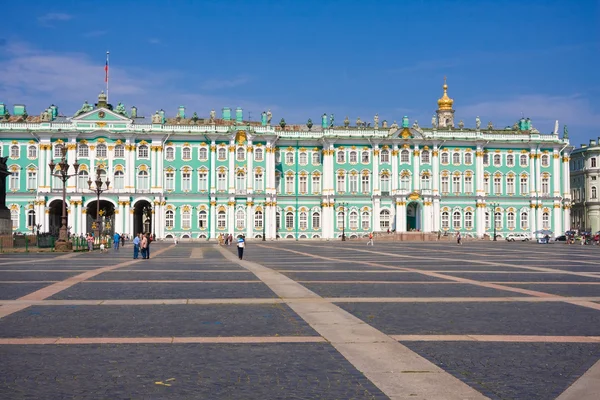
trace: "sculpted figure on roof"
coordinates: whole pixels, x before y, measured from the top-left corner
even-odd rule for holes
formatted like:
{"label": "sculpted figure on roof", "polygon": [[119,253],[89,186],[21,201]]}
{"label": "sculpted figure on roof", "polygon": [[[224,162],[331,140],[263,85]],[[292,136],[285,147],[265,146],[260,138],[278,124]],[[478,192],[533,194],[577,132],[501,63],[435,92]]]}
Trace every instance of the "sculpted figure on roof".
{"label": "sculpted figure on roof", "polygon": [[215,122],[216,114],[215,110],[213,108],[210,112],[210,116],[209,119],[210,123],[214,123]]}
{"label": "sculpted figure on roof", "polygon": [[156,111],[156,112],[152,117],[152,123],[155,124],[162,124],[162,118],[158,111]]}
{"label": "sculpted figure on roof", "polygon": [[374,127],[377,128],[379,127],[379,118],[378,114],[375,114],[374,119]]}
{"label": "sculpted figure on roof", "polygon": [[437,128],[437,119],[435,113],[432,117],[431,121],[432,127],[433,129]]}
{"label": "sculpted figure on roof", "polygon": [[481,121],[478,115],[476,118],[476,129],[479,130],[481,125]]}
{"label": "sculpted figure on roof", "polygon": [[89,112],[93,110],[93,106],[91,105],[86,101],[85,101],[80,110],[77,111],[75,115],[76,116]]}
{"label": "sculpted figure on roof", "polygon": [[270,110],[270,108],[267,112],[267,124],[269,125],[271,124],[272,114]]}
{"label": "sculpted figure on roof", "polygon": [[119,102],[115,110],[115,112],[122,115],[126,115],[125,105],[124,107],[123,103]]}

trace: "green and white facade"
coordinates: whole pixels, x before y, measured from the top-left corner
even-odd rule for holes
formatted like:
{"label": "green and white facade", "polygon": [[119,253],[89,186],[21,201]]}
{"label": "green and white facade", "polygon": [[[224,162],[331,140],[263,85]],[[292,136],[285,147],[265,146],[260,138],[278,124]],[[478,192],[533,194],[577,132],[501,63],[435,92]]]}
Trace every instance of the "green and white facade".
{"label": "green and white facade", "polygon": [[549,229],[557,233],[570,229],[569,142],[557,134],[542,134],[533,128],[529,120],[521,119],[514,126],[500,129],[492,126],[481,127],[478,119],[473,129],[454,122],[454,111],[445,87],[430,127],[421,127],[404,117],[400,125],[374,122],[372,127],[359,121],[352,127],[347,118],[341,126],[334,126],[324,114],[320,126],[272,124],[263,112],[261,123],[244,121],[242,109],[223,108],[221,118],[188,117],[180,106],[175,117],[167,118],[162,110],[149,118],[139,118],[134,107],[128,113],[120,103],[114,110],[102,93],[95,107],[86,103],[73,117],[61,117],[54,105],[38,116],[28,116],[23,105],[15,105],[12,113],[0,103],[0,147],[2,156],[8,156],[7,203],[12,213],[14,231],[29,232],[38,223],[42,232],[57,230],[62,204],[62,182],[51,176],[48,162],[58,163],[64,145],[69,163],[80,162],[79,175],[68,180],[66,202],[70,232],[77,235],[90,231],[96,215],[96,194],[88,189],[88,178],[95,180],[96,170],[111,181],[110,189],[99,196],[104,229],[132,234],[152,230],[158,238],[185,237],[213,239],[227,233],[266,238],[331,239],[340,237],[344,228],[347,237],[361,237],[372,231],[458,231],[478,237],[492,234],[494,220],[498,234]]}

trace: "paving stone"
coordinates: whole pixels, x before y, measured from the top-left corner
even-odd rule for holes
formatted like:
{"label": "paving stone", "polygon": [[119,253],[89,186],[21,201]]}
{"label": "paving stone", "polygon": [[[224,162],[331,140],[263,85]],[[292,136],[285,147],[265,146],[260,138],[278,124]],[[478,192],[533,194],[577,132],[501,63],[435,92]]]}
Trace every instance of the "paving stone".
{"label": "paving stone", "polygon": [[588,296],[593,297],[600,296],[600,285],[596,284],[597,285],[558,284],[560,285],[544,284],[529,285],[527,284],[504,284],[507,286],[516,287],[548,293],[562,296],[573,297],[584,297]]}
{"label": "paving stone", "polygon": [[0,319],[0,337],[135,337],[238,336],[313,336],[318,334],[285,304],[263,304],[253,305],[231,304],[216,304],[214,305],[106,305],[90,306],[86,305],[52,306],[34,306]]}
{"label": "paving stone", "polygon": [[82,272],[45,272],[29,271],[25,270],[23,271],[12,271],[8,272],[4,271],[0,271],[0,281],[60,281],[81,273]]}
{"label": "paving stone", "polygon": [[516,399],[541,400],[554,399],[565,390],[600,358],[600,344],[560,343],[505,343],[461,342],[403,342],[403,344],[492,399]]}
{"label": "paving stone", "polygon": [[36,291],[51,284],[52,283],[0,283],[0,300],[14,300]]}
{"label": "paving stone", "polygon": [[518,293],[487,288],[468,284],[404,284],[400,283],[384,284],[337,284],[303,283],[304,286],[323,297],[522,297],[527,295]]}
{"label": "paving stone", "polygon": [[516,274],[512,273],[493,274],[477,273],[469,273],[449,272],[447,275],[471,279],[479,281],[513,282],[596,282],[600,283],[600,277],[597,278],[567,274],[539,273],[520,273]]}
{"label": "paving stone", "polygon": [[233,269],[237,269],[241,271],[246,271],[244,268],[236,264],[224,263],[212,263],[204,262],[200,264],[196,263],[187,263],[179,262],[175,263],[153,262],[151,260],[148,262],[142,262],[120,268],[120,270],[166,270],[170,269],[185,270],[199,270],[197,271],[205,270],[226,269],[228,270]]}
{"label": "paving stone", "polygon": [[520,335],[581,336],[600,336],[600,311],[561,302],[548,302],[536,303],[522,302],[464,303],[433,303],[338,303],[337,305],[386,334],[419,334],[428,335],[441,334]]}
{"label": "paving stone", "polygon": [[322,273],[300,272],[296,272],[292,273],[285,273],[283,274],[295,280],[306,281],[316,281],[320,280],[333,281],[337,280],[341,281],[345,280],[350,281],[444,281],[444,279],[429,276],[417,273],[408,273],[404,272],[400,273],[371,273],[367,272],[363,273]]}
{"label": "paving stone", "polygon": [[483,271],[481,272],[490,271],[521,271],[513,267],[490,265],[474,264],[476,263],[466,264],[447,263],[441,262],[428,264],[420,263],[416,264],[412,263],[410,264],[394,262],[383,262],[382,264],[399,267],[410,268],[414,268],[420,270],[435,270],[444,271],[448,270],[450,271],[454,270],[458,271],[462,270],[471,271]]}
{"label": "paving stone", "polygon": [[75,285],[51,297],[56,300],[71,300],[75,299],[82,300],[123,299],[173,299],[206,298],[271,298],[277,296],[263,283],[111,283],[83,282]]}
{"label": "paving stone", "polygon": [[[90,281],[123,280],[209,280],[228,280],[232,281],[239,280],[253,280],[260,282],[254,274],[248,271],[232,272],[204,272],[200,271],[196,272],[164,272],[126,271],[120,272],[110,271],[98,275],[90,279]],[[0,278],[2,277],[0,272]]]}
{"label": "paving stone", "polygon": [[[65,398],[88,399],[124,399],[129,398],[152,399],[284,399],[388,399],[385,395],[380,391],[328,344],[204,345],[144,345],[8,346],[2,347],[0,398],[15,400],[26,399],[60,399]],[[158,385],[154,382],[162,382],[172,386]]]}

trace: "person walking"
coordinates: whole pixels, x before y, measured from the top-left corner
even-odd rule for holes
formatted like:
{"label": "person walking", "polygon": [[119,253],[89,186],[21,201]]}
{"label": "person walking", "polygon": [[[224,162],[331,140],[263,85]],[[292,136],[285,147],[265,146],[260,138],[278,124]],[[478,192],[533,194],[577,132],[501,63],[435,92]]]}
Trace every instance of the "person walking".
{"label": "person walking", "polygon": [[121,234],[120,237],[120,243],[121,247],[123,247],[125,243],[125,234]]}
{"label": "person walking", "polygon": [[146,236],[140,233],[141,238],[140,243],[142,258],[142,259],[146,259],[147,258],[146,256],[147,250],[148,240]]}
{"label": "person walking", "polygon": [[147,240],[146,251],[146,259],[149,259],[150,257],[150,245],[153,240],[152,234],[148,233],[146,236]]}
{"label": "person walking", "polygon": [[138,259],[139,253],[140,240],[139,236],[136,236],[133,240],[132,242],[134,246],[133,253],[133,259]]}
{"label": "person walking", "polygon": [[238,252],[238,256],[241,261],[243,258],[244,249],[246,244],[245,239],[245,238],[243,235],[238,238],[237,246]]}
{"label": "person walking", "polygon": [[369,245],[373,246],[374,245],[373,238],[373,232],[370,232],[369,235],[369,241],[367,242],[367,246]]}
{"label": "person walking", "polygon": [[457,244],[460,245],[462,244],[462,237],[460,232],[457,232],[457,237],[456,235],[457,240]]}
{"label": "person walking", "polygon": [[119,247],[121,240],[119,233],[115,232],[114,236],[113,237],[113,248],[115,252],[117,252],[119,251]]}

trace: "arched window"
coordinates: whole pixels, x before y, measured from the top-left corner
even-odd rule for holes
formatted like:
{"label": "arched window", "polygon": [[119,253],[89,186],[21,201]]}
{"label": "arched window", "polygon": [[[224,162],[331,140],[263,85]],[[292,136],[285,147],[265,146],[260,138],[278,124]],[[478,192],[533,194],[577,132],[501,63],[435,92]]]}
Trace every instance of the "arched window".
{"label": "arched window", "polygon": [[401,151],[400,156],[400,162],[403,163],[408,163],[410,162],[409,151],[405,149]]}
{"label": "arched window", "polygon": [[263,161],[263,149],[261,148],[256,148],[254,151],[255,162],[256,161]]}
{"label": "arched window", "polygon": [[450,189],[449,188],[449,178],[447,175],[441,177],[441,192],[446,194],[449,193]]}
{"label": "arched window", "polygon": [[[9,187],[11,191],[18,191],[20,186],[19,177],[20,179],[20,173],[17,169],[11,173],[10,178]],[[53,187],[53,188],[57,189],[62,188],[62,181],[55,174],[54,179],[55,183]]]}
{"label": "arched window", "polygon": [[453,164],[460,164],[460,153],[456,152],[454,152],[453,155]]}
{"label": "arched window", "polygon": [[506,162],[507,166],[512,167],[514,166],[514,156],[512,154],[508,154],[506,157]]}
{"label": "arched window", "polygon": [[550,184],[549,183],[550,179],[547,177],[542,177],[541,182],[541,190],[543,195],[549,195],[550,193],[550,187],[549,189]]}
{"label": "arched window", "polygon": [[349,162],[352,163],[357,163],[357,152],[355,151],[350,151],[349,156]]}
{"label": "arched window", "polygon": [[389,192],[390,190],[390,179],[389,174],[385,173],[382,173],[380,179],[380,188],[382,192]]}
{"label": "arched window", "polygon": [[489,154],[486,152],[484,152],[483,157],[483,164],[485,165],[489,165]]}
{"label": "arched window", "polygon": [[497,211],[496,211],[494,215],[495,217],[495,223],[496,229],[501,229],[502,227],[502,216],[501,212]]}
{"label": "arched window", "polygon": [[203,147],[199,148],[199,159],[202,160],[207,160],[208,158],[208,150],[206,147]]}
{"label": "arched window", "polygon": [[421,163],[429,163],[430,161],[430,152],[427,150],[423,150],[421,154]]}
{"label": "arched window", "polygon": [[520,194],[523,195],[528,195],[529,193],[528,182],[528,178],[526,175],[522,175],[520,178]]}
{"label": "arched window", "polygon": [[337,152],[337,163],[345,163],[345,152],[342,150],[341,150]]}
{"label": "arched window", "polygon": [[592,168],[596,168],[597,166],[597,161],[596,157],[592,157],[590,160],[590,167]]}
{"label": "arched window", "polygon": [[13,158],[19,158],[19,147],[18,145],[14,145],[10,147],[10,157]]}
{"label": "arched window", "polygon": [[10,213],[11,213],[12,228],[13,230],[17,230],[19,227],[19,211],[14,209],[11,209]]}
{"label": "arched window", "polygon": [[489,230],[491,225],[490,224],[490,213],[488,209],[485,213],[485,229],[488,230]]}
{"label": "arched window", "polygon": [[254,225],[255,229],[262,229],[263,227],[263,212],[259,210],[257,211],[255,211],[254,220]]}
{"label": "arched window", "polygon": [[124,188],[124,172],[122,171],[116,171],[114,174],[114,179],[113,188],[117,190],[125,189]]}
{"label": "arched window", "polygon": [[218,160],[225,160],[226,158],[227,151],[226,150],[224,147],[220,147],[217,154]]}
{"label": "arched window", "polygon": [[400,178],[400,189],[405,190],[410,190],[410,175],[406,173],[403,173]]}
{"label": "arched window", "polygon": [[468,229],[472,229],[473,227],[473,213],[470,211],[466,211],[464,215],[465,228]]}
{"label": "arched window", "polygon": [[312,215],[312,226],[313,230],[317,230],[320,229],[320,213],[318,212],[314,212]]}
{"label": "arched window", "polygon": [[541,156],[541,163],[542,167],[548,167],[550,163],[549,162],[549,155],[545,154]]}
{"label": "arched window", "polygon": [[549,214],[548,212],[544,212],[542,215],[542,228],[545,229],[550,229],[550,221]]}
{"label": "arched window", "polygon": [[365,193],[369,193],[370,191],[370,176],[366,174],[363,174],[361,178],[361,184],[362,192]]}
{"label": "arched window", "polygon": [[493,158],[494,167],[495,166],[501,166],[501,155],[499,154],[495,154]]}
{"label": "arched window", "polygon": [[198,227],[201,229],[206,229],[208,225],[208,219],[207,212],[203,210],[199,212],[198,217]]}
{"label": "arched window", "polygon": [[217,228],[222,230],[226,228],[226,212],[222,210],[217,213]]}
{"label": "arched window", "polygon": [[191,227],[191,212],[189,209],[185,208],[182,212],[182,216],[181,225],[182,229],[190,229]]}
{"label": "arched window", "polygon": [[285,159],[286,164],[293,164],[294,162],[294,153],[292,152],[286,152]]}
{"label": "arched window", "polygon": [[265,190],[264,189],[264,184],[263,173],[257,170],[254,175],[254,190],[259,191]]}
{"label": "arched window", "polygon": [[36,224],[36,214],[34,210],[29,210],[27,214],[27,226],[29,229],[33,229],[33,228]]}
{"label": "arched window", "polygon": [[54,157],[57,158],[61,158],[63,154],[63,150],[64,146],[61,144],[56,144],[54,148]]}
{"label": "arched window", "polygon": [[342,211],[338,211],[337,216],[337,228],[338,230],[342,230],[344,228],[345,224],[344,220],[345,218],[345,213]]}
{"label": "arched window", "polygon": [[285,213],[285,225],[286,229],[293,229],[294,227],[294,216],[293,212],[289,211]]}
{"label": "arched window", "polygon": [[28,158],[37,158],[37,147],[34,145],[30,145],[28,148]]}
{"label": "arched window", "polygon": [[[118,145],[116,145],[114,149],[114,157],[117,158],[124,158],[124,146],[120,144]],[[86,153],[87,155],[87,150]]]}
{"label": "arched window", "polygon": [[236,153],[236,157],[237,161],[244,161],[245,159],[246,153],[244,148],[242,147],[238,147]]}
{"label": "arched window", "polygon": [[187,146],[186,146],[182,148],[182,159],[185,160],[190,160],[191,158],[191,148]]}
{"label": "arched window", "polygon": [[361,162],[364,163],[369,163],[370,159],[369,152],[367,151],[363,151],[361,154]]}
{"label": "arched window", "polygon": [[246,174],[243,172],[238,172],[236,175],[236,193],[245,193],[246,189]]}
{"label": "arched window", "polygon": [[380,211],[380,229],[385,231],[386,230],[390,228],[390,214],[389,210],[384,210]]}
{"label": "arched window", "polygon": [[37,185],[37,170],[28,170],[27,173],[27,190],[37,190],[38,186]]}
{"label": "arched window", "polygon": [[520,223],[521,229],[525,230],[528,229],[529,225],[528,224],[528,214],[526,211],[522,211],[520,215]]}
{"label": "arched window", "polygon": [[138,149],[138,158],[140,158],[144,159],[149,157],[149,149],[147,145],[140,145]]}
{"label": "arched window", "polygon": [[241,230],[245,228],[245,213],[243,209],[238,209],[236,213],[236,228],[239,230]]}
{"label": "arched window", "polygon": [[440,162],[443,164],[448,164],[449,162],[449,154],[446,152],[442,152],[441,154],[441,158]]}
{"label": "arched window", "polygon": [[431,189],[430,178],[429,174],[422,174],[421,177],[421,189]]}
{"label": "arched window", "polygon": [[381,151],[380,156],[380,162],[383,163],[389,163],[390,161],[390,155],[389,150],[385,149]]}
{"label": "arched window", "polygon": [[367,211],[363,211],[361,215],[361,226],[363,230],[370,230],[370,213]]}
{"label": "arched window", "polygon": [[455,230],[459,230],[461,227],[461,215],[460,211],[457,210],[453,212],[453,229]]}
{"label": "arched window", "polygon": [[592,186],[591,189],[591,199],[596,199],[597,197],[597,190],[596,186]]}
{"label": "arched window", "polygon": [[442,229],[447,230],[449,229],[449,214],[447,211],[443,211],[441,215],[441,225]]}
{"label": "arched window", "polygon": [[99,158],[106,158],[107,156],[107,149],[106,145],[102,144],[98,144],[96,148],[96,157]]}
{"label": "arched window", "polygon": [[510,229],[514,229],[515,227],[515,216],[514,212],[511,211],[507,213],[507,228]]}
{"label": "arched window", "polygon": [[320,164],[321,156],[320,158],[320,153],[317,151],[313,151],[312,156],[312,162],[315,166],[316,165]]}
{"label": "arched window", "polygon": [[464,155],[464,163],[467,165],[471,165],[472,163],[472,153],[470,152],[466,152]]}
{"label": "arched window", "polygon": [[149,179],[148,172],[143,170],[138,172],[138,180],[137,184],[138,190],[148,190],[149,188]]}
{"label": "arched window", "polygon": [[88,158],[89,156],[89,149],[88,145],[84,144],[79,144],[78,147],[78,157],[81,158]]}
{"label": "arched window", "polygon": [[308,156],[306,152],[300,152],[299,155],[299,164],[302,165],[307,165],[308,163]]}
{"label": "arched window", "polygon": [[165,224],[167,228],[173,228],[174,226],[174,211],[170,210],[167,210],[165,214]]}
{"label": "arched window", "polygon": [[528,164],[528,158],[526,154],[522,154],[521,156],[520,154],[520,166],[522,167],[526,167]]}
{"label": "arched window", "polygon": [[303,211],[299,213],[299,228],[303,230],[306,230],[308,226],[308,213]]}
{"label": "arched window", "polygon": [[351,211],[349,217],[349,225],[350,229],[358,229],[358,212],[354,211]]}
{"label": "arched window", "polygon": [[222,191],[227,191],[227,173],[224,171],[219,171],[217,175],[217,191],[223,192]]}

